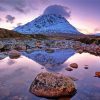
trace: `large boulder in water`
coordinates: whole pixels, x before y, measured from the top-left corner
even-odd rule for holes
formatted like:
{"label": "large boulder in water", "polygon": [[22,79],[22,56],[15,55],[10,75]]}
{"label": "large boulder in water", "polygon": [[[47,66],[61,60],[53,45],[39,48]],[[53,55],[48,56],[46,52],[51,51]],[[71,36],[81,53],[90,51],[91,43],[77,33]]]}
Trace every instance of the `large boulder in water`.
{"label": "large boulder in water", "polygon": [[74,95],[76,91],[74,83],[71,78],[63,76],[63,75],[51,73],[44,72],[43,74],[43,72],[37,75],[37,76],[32,83],[30,88],[30,92],[37,96],[49,98],[57,98],[65,96],[70,96]]}
{"label": "large boulder in water", "polygon": [[10,55],[8,56],[12,59],[16,59],[20,57],[21,56],[20,52],[19,52],[15,50],[11,50],[8,55]]}

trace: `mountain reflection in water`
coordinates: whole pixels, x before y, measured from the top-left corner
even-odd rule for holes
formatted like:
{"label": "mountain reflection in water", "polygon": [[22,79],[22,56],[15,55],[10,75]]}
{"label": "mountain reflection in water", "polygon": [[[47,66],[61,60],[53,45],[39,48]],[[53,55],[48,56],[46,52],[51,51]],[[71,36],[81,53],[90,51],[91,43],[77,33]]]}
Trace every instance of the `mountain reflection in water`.
{"label": "mountain reflection in water", "polygon": [[[20,100],[16,98],[21,98],[21,100],[23,100],[48,100],[43,98],[37,97],[33,95],[29,92],[29,88],[32,82],[38,73],[42,72],[43,71],[50,71],[46,69],[45,66],[41,65],[38,61],[36,62],[33,60],[24,56],[19,57],[21,58],[15,59],[11,59],[8,57],[2,60],[0,60],[0,100]],[[88,53],[84,53],[80,54],[77,53],[72,56],[71,56],[72,54],[69,56],[70,58],[67,57],[67,61],[66,59],[63,59],[63,61],[65,61],[63,64],[58,66],[62,67],[61,69],[56,71],[67,76],[70,76],[75,78],[79,80],[75,81],[77,87],[77,91],[76,95],[71,98],[67,99],[67,98],[58,99],[61,100],[98,100],[100,99],[100,79],[96,77],[94,77],[96,71],[100,71],[100,57],[95,56]],[[77,69],[73,69],[73,71],[66,71],[65,68],[71,63],[76,63],[78,64],[78,68]],[[87,65],[88,69],[84,69],[85,65]],[[60,59],[58,61],[62,60],[60,57],[56,59]],[[55,70],[53,70],[51,71],[55,72]],[[64,57],[65,55],[61,56]],[[66,54],[68,54],[67,52]],[[32,54],[33,56],[33,53]]]}

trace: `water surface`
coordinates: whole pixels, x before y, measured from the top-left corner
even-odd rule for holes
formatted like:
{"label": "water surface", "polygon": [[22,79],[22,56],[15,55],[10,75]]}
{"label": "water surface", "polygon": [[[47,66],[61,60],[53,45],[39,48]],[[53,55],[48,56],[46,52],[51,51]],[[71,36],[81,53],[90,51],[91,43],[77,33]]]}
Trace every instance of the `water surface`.
{"label": "water surface", "polygon": [[[71,98],[69,99],[74,100],[100,100],[100,78],[94,77],[96,71],[100,71],[100,57],[92,55],[88,53],[81,53],[83,54],[75,53],[74,55],[74,51],[69,51],[69,53],[65,50],[61,51],[63,50],[59,51],[49,54],[46,53],[46,55],[48,55],[53,58],[57,59],[58,62],[57,62],[57,66],[52,66],[52,63],[50,67],[52,69],[48,69],[48,67],[42,64],[40,63],[42,62],[35,61],[32,59],[36,53],[34,55],[34,52],[28,56],[26,57],[22,55],[20,58],[16,59],[11,59],[8,57],[2,60],[0,60],[0,100],[44,100],[44,98],[40,98],[33,95],[29,92],[29,88],[32,82],[38,73],[45,71],[54,72],[60,73],[66,76],[70,76],[79,80],[75,81],[75,82],[77,89],[77,93]],[[65,70],[65,69],[67,66],[68,68],[70,63],[76,63],[79,65],[78,68],[70,72]],[[87,65],[88,69],[83,68]],[[49,64],[52,61],[48,61]],[[61,57],[60,54],[61,54],[62,54]],[[58,55],[60,56],[56,57]],[[56,55],[55,57],[54,54]],[[47,56],[42,56],[45,57]],[[59,62],[60,60],[60,63],[58,63]],[[61,53],[62,51],[63,53]],[[28,53],[27,55],[29,55]],[[65,55],[63,55],[64,53]],[[46,57],[45,59],[47,59]],[[42,55],[42,52],[41,53]],[[44,55],[44,52],[43,53]],[[64,58],[61,58],[62,57]]]}

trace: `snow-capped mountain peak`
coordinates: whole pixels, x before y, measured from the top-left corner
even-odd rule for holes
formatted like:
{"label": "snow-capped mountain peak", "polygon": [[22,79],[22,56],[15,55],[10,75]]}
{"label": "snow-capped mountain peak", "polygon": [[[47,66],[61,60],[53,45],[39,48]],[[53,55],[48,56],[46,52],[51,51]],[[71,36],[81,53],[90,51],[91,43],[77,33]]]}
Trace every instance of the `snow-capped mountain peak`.
{"label": "snow-capped mountain peak", "polygon": [[80,34],[80,32],[78,32],[78,30],[69,23],[65,18],[60,15],[52,14],[47,14],[49,15],[44,15],[40,16],[32,21],[22,26],[20,26],[14,29],[14,31],[15,31],[26,34],[45,34],[47,35],[55,33],[60,33],[58,34],[63,33],[78,34]]}

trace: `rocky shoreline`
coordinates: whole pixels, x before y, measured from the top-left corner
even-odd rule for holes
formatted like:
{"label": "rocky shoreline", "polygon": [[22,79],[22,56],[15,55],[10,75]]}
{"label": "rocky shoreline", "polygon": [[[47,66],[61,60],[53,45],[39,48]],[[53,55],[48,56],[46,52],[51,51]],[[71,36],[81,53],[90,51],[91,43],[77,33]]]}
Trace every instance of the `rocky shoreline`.
{"label": "rocky shoreline", "polygon": [[28,53],[33,51],[36,50],[44,50],[49,53],[51,53],[58,49],[72,49],[77,50],[75,51],[79,53],[86,52],[99,56],[100,56],[100,43],[99,45],[93,44],[89,44],[81,43],[80,41],[68,40],[45,40],[29,39],[30,40],[22,39],[23,40],[19,39],[3,39],[1,40],[0,41],[0,52],[6,52],[11,50],[24,51],[28,52]]}

